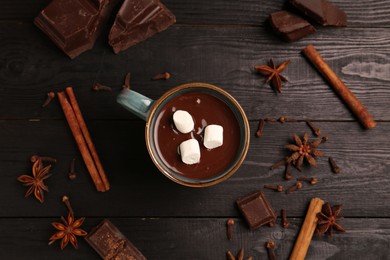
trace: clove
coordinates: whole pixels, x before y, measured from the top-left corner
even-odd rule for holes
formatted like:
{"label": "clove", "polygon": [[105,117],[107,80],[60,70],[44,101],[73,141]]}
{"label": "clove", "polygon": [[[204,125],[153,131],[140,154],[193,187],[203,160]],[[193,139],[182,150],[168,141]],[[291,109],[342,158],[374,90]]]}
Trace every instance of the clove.
{"label": "clove", "polygon": [[286,229],[287,229],[289,225],[289,223],[286,216],[286,211],[283,209],[281,209],[282,221],[282,227]]}
{"label": "clove", "polygon": [[339,167],[336,163],[334,159],[331,157],[329,157],[329,161],[331,168],[332,172],[337,174],[340,173],[341,169]]}
{"label": "clove", "polygon": [[286,180],[290,180],[292,178],[291,171],[291,163],[286,163],[285,168],[284,175],[284,177]]}
{"label": "clove", "polygon": [[321,132],[319,128],[315,127],[311,121],[306,121],[306,123],[312,131],[314,135],[318,137],[319,135],[320,137]]}
{"label": "clove", "polygon": [[327,142],[329,138],[328,137],[328,136],[323,136],[321,139],[322,143],[326,142],[326,140]]}
{"label": "clove", "polygon": [[128,72],[125,77],[124,84],[123,82],[122,88],[125,88],[130,90],[131,86],[130,85],[131,74],[132,73]]}
{"label": "clove", "polygon": [[275,251],[276,245],[274,241],[272,240],[268,240],[265,245],[267,250],[268,258],[268,259],[272,260],[276,260],[276,256]]}
{"label": "clove", "polygon": [[282,116],[278,118],[277,121],[278,121],[283,124],[283,123],[288,122],[297,122],[297,120],[295,119],[289,118]]}
{"label": "clove", "polygon": [[285,158],[277,162],[269,168],[272,170],[273,170],[281,166],[286,165],[288,157]]}
{"label": "clove", "polygon": [[310,178],[300,177],[302,178],[297,178],[297,181],[304,181],[309,183],[313,185],[317,183],[318,182],[317,178]]}
{"label": "clove", "polygon": [[37,161],[37,160],[41,160],[43,162],[50,162],[55,163],[58,161],[55,158],[44,156],[33,155],[30,157],[30,161],[33,163]]}
{"label": "clove", "polygon": [[276,120],[283,124],[284,123],[287,121],[287,118],[283,116],[281,117],[280,117]]}
{"label": "clove", "polygon": [[297,190],[301,188],[302,188],[302,183],[298,181],[299,182],[295,182],[297,183],[286,190],[286,194],[288,194]]}
{"label": "clove", "polygon": [[65,194],[62,198],[62,202],[65,203],[65,204],[69,211],[73,216],[74,213],[73,208],[71,206],[69,199]]}
{"label": "clove", "polygon": [[47,97],[46,99],[42,105],[43,108],[47,106],[54,98],[55,97],[55,93],[53,92],[49,92],[47,93]]}
{"label": "clove", "polygon": [[265,123],[264,119],[260,119],[259,122],[258,128],[255,134],[256,137],[260,138],[263,134],[264,127]]}
{"label": "clove", "polygon": [[103,85],[98,83],[95,83],[92,87],[91,89],[94,91],[112,91],[112,88],[108,86]]}
{"label": "clove", "polygon": [[226,223],[227,227],[227,236],[228,240],[232,241],[230,240],[232,240],[233,230],[234,220],[230,218],[231,219],[228,219]]}
{"label": "clove", "polygon": [[68,176],[70,180],[74,180],[76,178],[76,174],[74,169],[75,167],[75,159],[74,157],[70,163]]}
{"label": "clove", "polygon": [[270,189],[275,191],[282,192],[283,190],[283,186],[279,185],[264,185],[264,188]]}
{"label": "clove", "polygon": [[170,73],[168,72],[164,72],[166,73],[161,73],[156,75],[152,77],[152,80],[163,80],[161,79],[165,80],[168,80],[170,77]]}
{"label": "clove", "polygon": [[267,123],[272,123],[277,122],[277,119],[275,118],[268,118],[270,117],[266,118],[263,120]]}

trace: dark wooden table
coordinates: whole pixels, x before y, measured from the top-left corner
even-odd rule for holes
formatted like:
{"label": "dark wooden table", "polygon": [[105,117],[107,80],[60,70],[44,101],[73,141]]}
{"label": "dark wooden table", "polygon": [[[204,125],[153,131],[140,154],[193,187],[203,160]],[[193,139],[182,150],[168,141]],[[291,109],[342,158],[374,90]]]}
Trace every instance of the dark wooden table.
{"label": "dark wooden table", "polygon": [[[342,225],[348,233],[313,238],[306,259],[390,259],[390,133],[390,2],[383,0],[334,0],[348,15],[348,28],[319,28],[316,34],[295,43],[284,43],[263,24],[269,13],[283,8],[284,1],[243,0],[239,1],[207,0],[188,1],[170,0],[163,1],[177,17],[177,23],[166,31],[115,56],[107,42],[107,27],[93,49],[71,61],[42,33],[31,22],[49,0],[2,0],[0,11],[0,165],[1,173],[0,206],[0,259],[99,259],[98,255],[83,239],[79,239],[79,250],[68,247],[61,252],[57,243],[48,247],[47,242],[54,231],[50,224],[68,213],[60,198],[65,194],[69,196],[77,216],[86,216],[84,227],[87,231],[107,217],[150,259],[225,259],[225,251],[230,250],[236,253],[241,248],[254,259],[267,259],[264,244],[270,238],[277,242],[277,259],[288,259],[311,197],[319,197],[333,204],[344,204]],[[150,159],[144,144],[144,122],[122,109],[115,100],[127,71],[132,73],[131,88],[155,99],[174,86],[190,82],[207,82],[227,90],[241,103],[250,120],[251,132],[255,133],[259,118],[284,116],[295,118],[297,122],[267,124],[262,139],[252,136],[248,155],[238,172],[226,182],[208,188],[196,189],[181,186],[170,181],[159,172]],[[326,157],[318,159],[318,168],[305,167],[302,173],[294,172],[294,177],[318,177],[318,185],[305,185],[299,192],[288,195],[263,189],[263,184],[281,184],[287,187],[295,182],[283,180],[283,169],[270,170],[270,166],[286,154],[283,145],[292,141],[293,133],[310,132],[304,120],[312,120],[330,140],[320,146],[326,155],[335,157],[342,170],[338,175],[331,173]],[[46,108],[40,108],[47,92],[63,90],[68,84],[73,86],[91,134],[111,183],[111,191],[99,194],[94,188],[57,99]],[[299,52],[310,42],[314,45],[351,90],[366,106],[378,123],[373,130],[364,130],[328,85]],[[262,189],[276,210],[286,209],[291,226],[283,230],[278,219],[276,227],[250,231],[235,205],[235,199]],[[32,154],[49,155],[58,159],[47,182],[50,190],[43,205],[31,197],[24,198],[25,189],[15,178],[32,170],[29,158]],[[271,57],[278,63],[290,58],[291,63],[283,73],[290,80],[283,88],[283,94],[276,94],[254,70],[254,66],[266,64]],[[235,218],[233,241],[226,240],[225,222],[229,218]],[[69,162],[76,156],[77,180],[71,181],[67,178]],[[173,75],[169,81],[151,81],[150,76],[167,70]],[[97,82],[114,87],[113,92],[93,92],[90,87]]]}

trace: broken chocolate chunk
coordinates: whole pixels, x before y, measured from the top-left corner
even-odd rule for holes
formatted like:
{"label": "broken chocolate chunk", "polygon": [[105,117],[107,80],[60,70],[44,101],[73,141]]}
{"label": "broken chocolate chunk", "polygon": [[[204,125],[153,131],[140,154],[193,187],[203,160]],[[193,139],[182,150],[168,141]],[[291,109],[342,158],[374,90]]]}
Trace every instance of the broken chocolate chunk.
{"label": "broken chocolate chunk", "polygon": [[320,24],[324,26],[335,26],[340,27],[347,26],[347,18],[346,13],[335,5],[331,3],[326,0],[290,0],[290,3],[299,10],[307,16],[311,18]]}
{"label": "broken chocolate chunk", "polygon": [[47,6],[46,6],[34,20],[35,25],[40,29],[61,49],[72,59],[84,52],[92,48],[103,27],[104,23],[118,0],[54,0]]}
{"label": "broken chocolate chunk", "polygon": [[146,258],[109,220],[105,219],[86,236],[85,239],[95,250],[103,259],[112,260],[116,259],[120,260],[124,259],[129,260],[129,259],[136,260],[146,260]]}
{"label": "broken chocolate chunk", "polygon": [[109,43],[113,48],[114,52],[118,53],[134,45],[151,37],[155,34],[164,30],[176,22],[175,16],[158,0],[125,0],[118,13],[109,34]]}
{"label": "broken chocolate chunk", "polygon": [[307,21],[289,12],[285,11],[279,11],[273,13],[269,16],[268,20],[272,27],[274,31],[280,35],[284,40],[289,41],[295,41],[314,33],[316,31],[314,27]]}
{"label": "broken chocolate chunk", "polygon": [[239,209],[244,216],[251,230],[257,229],[263,225],[268,224],[268,223],[272,225],[276,220],[276,216],[275,212],[268,201],[265,196],[262,192],[256,192],[245,197],[241,198],[236,201]]}

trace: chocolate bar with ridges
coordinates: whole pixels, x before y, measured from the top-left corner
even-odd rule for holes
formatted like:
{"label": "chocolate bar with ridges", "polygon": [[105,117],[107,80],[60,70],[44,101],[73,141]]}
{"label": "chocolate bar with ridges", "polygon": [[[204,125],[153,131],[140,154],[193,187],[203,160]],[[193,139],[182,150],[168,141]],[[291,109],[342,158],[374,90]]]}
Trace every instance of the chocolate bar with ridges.
{"label": "chocolate bar with ridges", "polygon": [[125,0],[120,9],[116,17],[114,24],[111,29],[109,35],[109,44],[112,46],[115,53],[125,50],[130,47],[151,37],[155,34],[164,30],[176,22],[175,16],[158,0]]}
{"label": "chocolate bar with ridges", "polygon": [[146,257],[124,236],[118,229],[118,228],[107,219],[104,219],[101,223],[90,232],[85,238],[85,239],[95,250],[103,259],[110,260],[146,260]]}
{"label": "chocolate bar with ridges", "polygon": [[335,5],[326,0],[290,0],[290,3],[304,14],[324,26],[333,26],[342,27],[347,26],[347,16],[345,12]]}
{"label": "chocolate bar with ridges", "polygon": [[307,21],[289,12],[285,11],[280,11],[272,13],[269,17],[268,21],[272,27],[275,32],[281,36],[285,40],[290,42],[298,40],[304,37],[314,33],[316,31],[314,27]]}
{"label": "chocolate bar with ridges", "polygon": [[40,29],[62,50],[72,59],[93,47],[95,42],[101,31],[104,24],[113,8],[118,1],[119,0],[53,0],[50,4],[45,7],[34,20],[35,25]]}

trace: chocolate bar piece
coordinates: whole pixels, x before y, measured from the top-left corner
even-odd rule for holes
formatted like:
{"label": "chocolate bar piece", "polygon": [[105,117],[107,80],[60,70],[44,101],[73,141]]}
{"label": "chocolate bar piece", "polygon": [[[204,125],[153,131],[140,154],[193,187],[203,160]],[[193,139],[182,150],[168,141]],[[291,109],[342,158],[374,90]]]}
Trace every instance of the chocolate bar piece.
{"label": "chocolate bar piece", "polygon": [[85,238],[88,243],[92,246],[103,259],[108,260],[145,260],[146,258],[108,219],[104,219],[101,223],[90,232]]}
{"label": "chocolate bar piece", "polygon": [[270,204],[267,200],[262,192],[256,192],[245,197],[238,199],[236,202],[240,210],[247,222],[251,230],[257,229],[258,228],[265,224],[270,223],[270,224],[274,223],[276,219],[276,215]]}
{"label": "chocolate bar piece", "polygon": [[285,11],[279,11],[273,13],[269,16],[268,20],[272,27],[274,31],[280,35],[284,40],[289,41],[295,41],[314,33],[316,31],[314,27],[307,21],[289,12]]}
{"label": "chocolate bar piece", "polygon": [[290,0],[290,3],[295,7],[306,15],[314,20],[320,24],[324,26],[335,26],[340,27],[347,26],[347,17],[345,12],[336,6],[326,0]]}
{"label": "chocolate bar piece", "polygon": [[175,16],[161,3],[157,0],[125,0],[118,13],[109,34],[109,43],[113,48],[114,52],[118,53],[142,41],[143,41],[157,33],[163,31],[176,22]]}
{"label": "chocolate bar piece", "polygon": [[54,0],[47,6],[46,6],[34,20],[35,25],[48,35],[50,39],[72,59],[84,52],[92,48],[96,40],[100,33],[104,23],[108,17],[112,9],[119,0]]}

